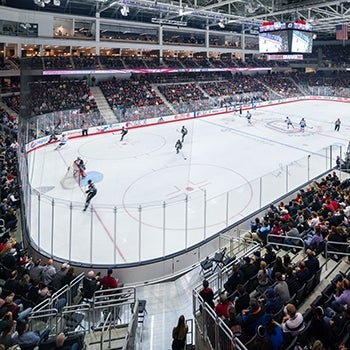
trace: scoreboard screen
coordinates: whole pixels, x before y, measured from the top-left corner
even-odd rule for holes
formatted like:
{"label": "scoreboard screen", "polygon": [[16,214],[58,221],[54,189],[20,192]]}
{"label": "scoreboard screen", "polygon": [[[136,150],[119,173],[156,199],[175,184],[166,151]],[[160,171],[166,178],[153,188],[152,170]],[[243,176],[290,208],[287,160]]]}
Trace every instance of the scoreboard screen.
{"label": "scoreboard screen", "polygon": [[259,51],[262,53],[278,53],[289,52],[288,45],[288,33],[285,29],[284,31],[278,31],[264,32],[259,34]]}
{"label": "scoreboard screen", "polygon": [[313,33],[311,32],[296,30],[294,29],[292,32],[291,53],[311,53],[312,51],[313,37]]}
{"label": "scoreboard screen", "polygon": [[279,23],[267,22],[267,24],[259,28],[259,52],[268,54],[273,53],[312,53],[313,38],[312,27],[304,22],[300,23]]}

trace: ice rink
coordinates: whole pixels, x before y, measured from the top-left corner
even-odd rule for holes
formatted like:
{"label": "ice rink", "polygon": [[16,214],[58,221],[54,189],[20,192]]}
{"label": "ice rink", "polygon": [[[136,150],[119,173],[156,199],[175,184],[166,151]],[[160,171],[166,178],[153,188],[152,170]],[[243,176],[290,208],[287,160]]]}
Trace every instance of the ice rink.
{"label": "ice rink", "polygon": [[[98,263],[122,263],[150,259],[173,253],[197,243],[258,209],[261,204],[261,195],[272,200],[330,167],[327,153],[319,152],[330,145],[343,146],[343,155],[350,139],[350,104],[343,102],[313,101],[301,101],[251,110],[252,124],[248,124],[244,111],[242,117],[234,113],[131,129],[121,143],[119,134],[109,133],[72,139],[60,150],[55,151],[52,143],[28,154],[29,178],[33,191],[29,218],[32,238],[44,251],[71,261]],[[87,177],[95,181],[98,192],[87,212],[82,211],[85,199],[85,186],[63,189],[60,182],[64,177],[67,169],[79,155],[87,164]],[[182,153],[176,154],[174,146],[182,125],[186,126],[189,132],[185,139]],[[305,117],[307,125],[304,134],[299,130],[300,117]],[[338,117],[343,121],[339,132],[334,132],[334,122]],[[295,126],[288,129],[284,119],[288,115]]]}

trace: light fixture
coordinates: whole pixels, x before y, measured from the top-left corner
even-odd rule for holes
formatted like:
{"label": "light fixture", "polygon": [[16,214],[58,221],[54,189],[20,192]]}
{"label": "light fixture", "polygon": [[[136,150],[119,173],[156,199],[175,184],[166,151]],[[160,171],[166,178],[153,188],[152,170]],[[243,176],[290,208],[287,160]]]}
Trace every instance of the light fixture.
{"label": "light fixture", "polygon": [[120,11],[123,17],[124,15],[125,17],[128,16],[129,12],[129,8],[125,5],[123,5],[123,6],[120,10]]}
{"label": "light fixture", "polygon": [[225,25],[223,20],[221,20],[218,22],[218,26],[223,29],[224,27],[225,29]]}
{"label": "light fixture", "polygon": [[40,7],[44,7],[52,2],[53,5],[56,6],[60,6],[61,4],[61,0],[33,0],[34,4]]}

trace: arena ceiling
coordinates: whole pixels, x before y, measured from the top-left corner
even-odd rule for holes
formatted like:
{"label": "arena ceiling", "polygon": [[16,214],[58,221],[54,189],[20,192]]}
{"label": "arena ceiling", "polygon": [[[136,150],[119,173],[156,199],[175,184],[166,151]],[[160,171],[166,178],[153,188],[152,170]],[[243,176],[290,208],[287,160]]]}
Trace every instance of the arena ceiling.
{"label": "arena ceiling", "polygon": [[127,21],[131,21],[160,23],[198,28],[204,28],[208,26],[213,29],[240,32],[245,31],[254,34],[259,26],[263,21],[273,21],[288,22],[303,19],[312,25],[319,38],[328,39],[335,39],[335,25],[350,22],[350,1],[294,0],[2,0],[2,5],[18,8],[88,16],[94,17],[99,12],[101,18],[109,18]]}

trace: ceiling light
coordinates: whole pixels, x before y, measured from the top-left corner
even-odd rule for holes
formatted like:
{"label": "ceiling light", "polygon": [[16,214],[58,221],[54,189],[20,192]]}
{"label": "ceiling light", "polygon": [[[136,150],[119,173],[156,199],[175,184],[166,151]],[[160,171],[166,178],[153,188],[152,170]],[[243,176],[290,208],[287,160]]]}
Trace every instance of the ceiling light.
{"label": "ceiling light", "polygon": [[224,27],[225,29],[225,25],[223,21],[222,20],[218,22],[218,26],[223,29]]}
{"label": "ceiling light", "polygon": [[123,17],[124,15],[125,17],[128,16],[129,12],[129,8],[125,5],[123,5],[123,6],[120,10],[120,11]]}

